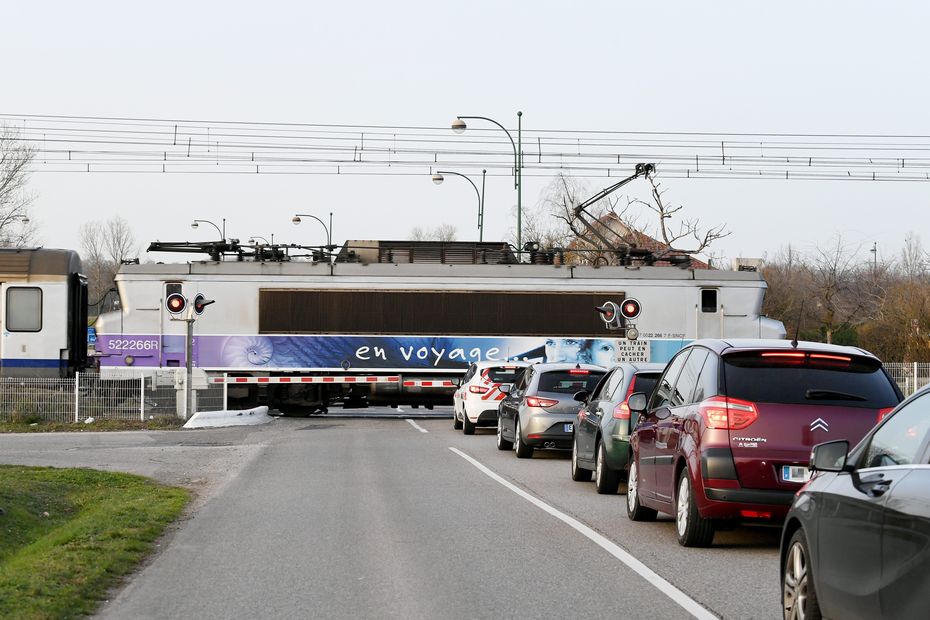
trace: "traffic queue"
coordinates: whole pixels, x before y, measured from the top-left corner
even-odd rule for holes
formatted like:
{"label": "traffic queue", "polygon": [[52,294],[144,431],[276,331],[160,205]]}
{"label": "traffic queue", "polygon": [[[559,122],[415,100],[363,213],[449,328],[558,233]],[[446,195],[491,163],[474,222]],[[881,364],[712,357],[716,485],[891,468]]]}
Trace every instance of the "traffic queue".
{"label": "traffic queue", "polygon": [[875,356],[859,348],[793,340],[741,339],[698,339],[684,347],[666,364],[621,362],[608,366],[577,362],[505,362],[472,364],[454,394],[454,427],[472,435],[476,426],[496,426],[497,449],[514,451],[517,458],[530,459],[536,450],[571,450],[570,478],[578,483],[593,480],[597,494],[625,493],[627,518],[647,523],[663,513],[673,516],[678,543],[685,547],[711,547],[717,530],[747,524],[781,525],[780,574],[785,618],[854,617],[930,617],[930,599],[922,595],[930,582],[930,389],[906,399]]}

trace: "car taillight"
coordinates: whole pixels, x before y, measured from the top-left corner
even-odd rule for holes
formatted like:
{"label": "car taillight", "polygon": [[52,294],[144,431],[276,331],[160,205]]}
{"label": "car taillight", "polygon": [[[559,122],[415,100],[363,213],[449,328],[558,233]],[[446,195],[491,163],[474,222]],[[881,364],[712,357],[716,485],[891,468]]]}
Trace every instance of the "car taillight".
{"label": "car taillight", "polygon": [[624,401],[617,405],[614,410],[612,417],[616,419],[631,419],[631,411],[628,406],[627,402],[634,390],[636,381],[636,377],[634,375],[633,381],[630,382]]}
{"label": "car taillight", "polygon": [[880,422],[888,415],[894,410],[894,407],[885,408],[879,409],[877,418],[877,422]]}
{"label": "car taillight", "polygon": [[527,397],[526,402],[527,406],[534,407],[538,407],[542,408],[551,407],[559,404],[559,400],[534,397]]}
{"label": "car taillight", "polygon": [[699,406],[699,411],[708,428],[732,430],[741,430],[752,424],[758,417],[758,413],[753,403],[728,397],[715,396],[702,402]]}
{"label": "car taillight", "polygon": [[740,516],[744,518],[772,519],[772,513],[769,511],[743,510],[740,510]]}
{"label": "car taillight", "polygon": [[613,412],[612,417],[616,419],[627,420],[631,419],[631,413],[628,405],[626,401],[625,401],[618,404],[615,408]]}
{"label": "car taillight", "polygon": [[477,394],[483,394],[489,391],[488,387],[476,385],[471,385],[473,386],[469,386],[469,392]]}
{"label": "car taillight", "polygon": [[571,375],[586,375],[590,374],[590,371],[586,369],[571,369],[567,372]]}

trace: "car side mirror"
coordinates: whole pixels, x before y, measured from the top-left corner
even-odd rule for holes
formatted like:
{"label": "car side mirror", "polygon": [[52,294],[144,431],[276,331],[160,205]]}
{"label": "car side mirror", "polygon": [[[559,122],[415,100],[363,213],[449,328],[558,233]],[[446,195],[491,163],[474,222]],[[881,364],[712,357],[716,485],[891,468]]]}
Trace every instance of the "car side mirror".
{"label": "car side mirror", "polygon": [[505,394],[510,394],[512,391],[513,386],[510,384],[501,384],[498,388],[499,391]]}
{"label": "car side mirror", "polygon": [[846,440],[836,440],[815,445],[811,450],[811,454],[809,468],[813,471],[822,471],[835,472],[848,471],[847,463],[849,448],[849,442]]}
{"label": "car side mirror", "polygon": [[647,406],[647,398],[645,393],[641,392],[636,392],[628,397],[627,404],[632,413],[641,414],[645,413]]}
{"label": "car side mirror", "polygon": [[573,395],[573,400],[580,402],[586,402],[588,398],[591,394],[591,392],[587,390],[580,390]]}

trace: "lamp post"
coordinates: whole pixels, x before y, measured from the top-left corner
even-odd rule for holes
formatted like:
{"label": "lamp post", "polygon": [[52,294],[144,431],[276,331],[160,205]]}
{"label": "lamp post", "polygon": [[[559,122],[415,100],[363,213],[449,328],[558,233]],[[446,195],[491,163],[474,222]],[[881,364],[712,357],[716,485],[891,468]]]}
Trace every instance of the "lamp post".
{"label": "lamp post", "polygon": [[255,244],[256,240],[260,240],[266,244],[267,245],[273,245],[273,234],[271,234],[271,240],[270,244],[267,239],[262,236],[254,236],[250,237],[249,242]]}
{"label": "lamp post", "polygon": [[308,214],[296,214],[292,219],[293,225],[300,225],[302,217],[309,217],[319,222],[323,226],[327,236],[327,243],[326,245],[329,250],[333,250],[331,233],[332,229],[332,211],[329,214],[329,221],[330,223],[328,227],[321,219],[314,215]]}
{"label": "lamp post", "polygon": [[222,230],[213,222],[208,220],[198,219],[193,220],[191,224],[191,228],[196,229],[198,228],[200,223],[206,223],[212,225],[217,231],[221,236],[222,239],[225,243],[226,237],[225,232],[225,228],[226,218],[222,218]]}
{"label": "lamp post", "polygon": [[464,119],[478,119],[490,122],[503,130],[510,140],[514,150],[515,166],[514,165],[515,188],[517,192],[517,250],[519,258],[522,249],[522,202],[521,197],[522,175],[522,111],[517,111],[518,125],[518,136],[516,144],[512,136],[508,130],[498,122],[490,118],[481,116],[469,116],[459,115],[452,123],[451,128],[456,133],[463,133],[467,127]]}
{"label": "lamp post", "polygon": [[483,242],[483,227],[484,205],[484,191],[486,170],[482,170],[482,188],[480,192],[474,182],[467,175],[452,171],[438,171],[432,175],[432,181],[439,186],[444,180],[443,174],[453,175],[461,177],[468,181],[474,188],[478,197],[478,212],[477,216],[478,220],[479,242]]}

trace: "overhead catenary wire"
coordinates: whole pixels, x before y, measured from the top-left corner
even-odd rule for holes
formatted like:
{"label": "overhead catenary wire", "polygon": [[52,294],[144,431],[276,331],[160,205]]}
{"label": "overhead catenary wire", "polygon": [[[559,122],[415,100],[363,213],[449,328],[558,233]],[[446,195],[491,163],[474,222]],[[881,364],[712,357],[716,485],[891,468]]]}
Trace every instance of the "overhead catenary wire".
{"label": "overhead catenary wire", "polygon": [[[64,173],[69,172],[283,174],[358,174],[379,176],[425,174],[437,166],[454,166],[466,170],[488,167],[491,176],[513,175],[513,150],[508,138],[496,129],[469,128],[468,136],[456,136],[443,127],[249,122],[239,121],[0,114],[0,122],[17,127],[20,139],[30,142],[38,155],[32,163],[35,172]],[[685,178],[912,181],[930,181],[930,136],[885,134],[808,134],[561,130],[524,130],[524,177],[562,175],[589,178],[619,176],[637,161],[662,162],[661,175]]]}

